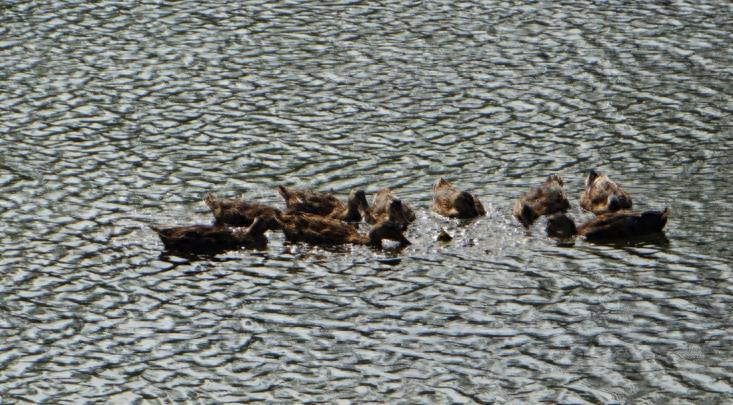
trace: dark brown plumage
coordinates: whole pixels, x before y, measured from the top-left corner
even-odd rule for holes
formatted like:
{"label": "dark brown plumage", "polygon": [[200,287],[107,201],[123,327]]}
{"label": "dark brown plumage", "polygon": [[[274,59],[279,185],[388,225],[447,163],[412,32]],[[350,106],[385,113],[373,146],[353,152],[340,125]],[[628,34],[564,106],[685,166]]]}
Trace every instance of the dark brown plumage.
{"label": "dark brown plumage", "polygon": [[[383,221],[373,226],[367,235],[360,234],[354,226],[339,220],[308,213],[295,212],[277,215],[277,219],[284,233],[287,240],[294,242],[305,242],[317,244],[354,244],[369,245],[380,247],[383,239],[393,240],[405,245],[410,243],[402,234],[404,226],[389,220]],[[400,209],[399,206],[392,209]]]}
{"label": "dark brown plumage", "polygon": [[307,190],[299,190],[287,188],[283,186],[278,186],[279,191],[286,203],[289,213],[307,213],[350,222],[358,222],[362,220],[361,212],[367,210],[368,206],[365,194],[363,190],[351,190],[347,203],[345,204],[329,193]]}
{"label": "dark brown plumage", "polygon": [[236,226],[248,226],[253,222],[255,218],[260,217],[265,221],[264,226],[268,229],[278,229],[278,224],[275,217],[279,210],[264,204],[248,202],[243,200],[235,199],[220,199],[209,193],[205,199],[205,202],[210,209],[215,219],[216,224]]}
{"label": "dark brown plumage", "polygon": [[433,185],[433,196],[432,209],[439,214],[451,218],[472,218],[485,215],[486,211],[477,197],[465,191],[460,191],[445,179],[439,178]]}
{"label": "dark brown plumage", "polygon": [[580,235],[590,240],[609,240],[629,238],[662,232],[666,224],[670,211],[668,207],[661,211],[647,211],[642,213],[625,210],[605,213],[597,216],[577,228],[572,220],[564,214],[558,214],[549,218],[546,231],[551,236],[565,238]]}
{"label": "dark brown plumage", "polygon": [[580,205],[582,209],[592,212],[597,215],[609,212],[632,208],[632,200],[628,193],[606,175],[600,174],[594,170],[590,170],[586,180],[584,189],[581,193],[580,200]]}
{"label": "dark brown plumage", "polygon": [[532,188],[518,199],[513,206],[513,214],[525,227],[529,227],[536,219],[543,215],[550,215],[559,212],[565,212],[571,207],[563,188],[563,182],[558,175],[551,174],[544,182],[541,186]]}
{"label": "dark brown plumage", "polygon": [[155,226],[150,227],[157,232],[166,249],[176,251],[193,253],[221,251],[245,247],[263,247],[268,243],[264,234],[266,230],[266,221],[257,217],[248,228],[233,228],[222,225],[199,225],[162,228]]}

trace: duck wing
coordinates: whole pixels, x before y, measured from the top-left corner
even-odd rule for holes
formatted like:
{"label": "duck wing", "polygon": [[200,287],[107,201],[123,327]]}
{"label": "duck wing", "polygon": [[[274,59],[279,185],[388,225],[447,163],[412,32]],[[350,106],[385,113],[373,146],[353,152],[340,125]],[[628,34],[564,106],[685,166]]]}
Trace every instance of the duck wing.
{"label": "duck wing", "polygon": [[191,226],[186,226],[166,228],[153,228],[158,234],[166,249],[186,251],[205,251],[231,248],[239,246],[241,242],[237,236],[232,233],[231,229],[223,226],[209,225],[195,225]]}
{"label": "duck wing", "polygon": [[609,211],[614,211],[622,209],[630,209],[632,206],[632,200],[628,193],[617,184],[605,175],[600,175],[593,180],[583,191],[581,195],[580,204],[584,210],[599,214]]}
{"label": "duck wing", "polygon": [[[280,211],[275,208],[262,203],[254,203],[236,199],[217,199],[213,197],[207,197],[206,202],[210,209],[215,219],[217,224],[225,224],[233,226],[250,226],[256,217],[260,217],[269,218],[271,223],[276,213]],[[272,227],[267,229],[276,229]]]}
{"label": "duck wing", "polygon": [[648,211],[641,213],[625,210],[602,214],[584,224],[578,229],[578,233],[585,236],[588,239],[614,239],[641,236],[661,232],[666,224],[670,210],[666,208],[662,211]]}
{"label": "duck wing", "polygon": [[389,189],[384,188],[378,191],[374,196],[370,210],[373,217],[369,222],[373,224],[389,219],[390,213],[390,206],[393,201],[400,201],[400,206],[401,214],[399,219],[395,219],[399,222],[405,222],[405,224],[413,222],[416,220],[416,216],[413,210],[406,204],[396,197],[394,193]]}
{"label": "duck wing", "polygon": [[358,233],[354,227],[339,220],[327,218],[313,214],[303,213],[293,213],[281,216],[281,219],[284,223],[283,228],[286,238],[291,241],[314,243],[338,244],[350,242]]}
{"label": "duck wing", "polygon": [[327,193],[308,190],[301,190],[289,189],[283,186],[279,186],[279,191],[285,200],[288,210],[292,212],[297,212],[308,213],[325,216],[332,215],[337,215],[338,213],[346,211],[346,205],[331,194]]}

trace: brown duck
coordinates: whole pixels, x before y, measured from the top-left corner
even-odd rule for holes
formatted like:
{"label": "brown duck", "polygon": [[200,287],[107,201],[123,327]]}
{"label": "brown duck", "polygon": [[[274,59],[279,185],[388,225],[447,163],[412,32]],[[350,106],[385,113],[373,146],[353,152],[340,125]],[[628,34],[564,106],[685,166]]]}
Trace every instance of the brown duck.
{"label": "brown duck", "polygon": [[439,214],[451,218],[472,218],[485,215],[486,211],[477,197],[465,191],[460,191],[445,179],[439,178],[433,185],[433,196],[432,209]]}
{"label": "brown duck", "polygon": [[613,181],[605,174],[600,174],[594,170],[590,170],[586,180],[584,189],[581,193],[580,200],[580,205],[582,209],[592,212],[597,215],[609,212],[632,208],[632,200],[628,193],[620,187],[617,183]]}
{"label": "brown duck", "polygon": [[538,187],[534,187],[518,199],[513,206],[513,214],[525,227],[529,227],[536,219],[543,215],[550,215],[559,212],[565,212],[571,207],[563,188],[563,182],[559,176],[553,174],[548,176],[542,185]]}
{"label": "brown duck", "polygon": [[412,222],[416,220],[415,212],[405,203],[400,204],[401,208],[399,212],[390,212],[391,203],[394,201],[400,201],[390,189],[385,188],[376,192],[373,198],[371,207],[365,213],[365,219],[368,223],[373,224],[381,222],[391,217],[393,221],[403,224],[405,228]]}
{"label": "brown duck", "polygon": [[264,204],[249,202],[237,199],[221,199],[217,198],[212,194],[208,194],[204,201],[210,209],[215,219],[216,223],[220,225],[241,226],[248,226],[258,217],[262,218],[267,229],[278,229],[278,224],[275,217],[279,210]]}
{"label": "brown duck", "polygon": [[267,229],[267,222],[258,216],[248,228],[233,228],[223,225],[199,225],[162,228],[155,226],[150,227],[157,232],[166,249],[169,250],[194,253],[199,252],[208,252],[228,250],[243,247],[263,247],[268,243],[264,234]]}
{"label": "brown duck", "polygon": [[563,213],[554,215],[548,219],[546,231],[549,236],[567,238],[580,235],[590,240],[606,240],[621,239],[647,235],[662,232],[667,222],[668,217],[671,211],[668,207],[661,211],[647,211],[642,213],[625,210],[605,213],[597,216],[577,228],[573,220]]}
{"label": "brown duck", "polygon": [[[277,215],[277,219],[285,235],[286,239],[292,242],[305,242],[317,244],[352,244],[369,245],[381,248],[383,239],[396,241],[403,245],[411,244],[402,234],[403,228],[401,224],[390,220],[383,221],[373,226],[367,235],[360,234],[354,226],[339,220],[309,213],[294,212]],[[392,202],[391,212],[401,210],[401,204],[399,200]]]}
{"label": "brown duck", "polygon": [[365,194],[363,190],[351,190],[347,203],[345,204],[330,193],[321,192],[309,190],[299,190],[287,188],[283,186],[278,186],[279,192],[285,200],[289,213],[307,213],[350,222],[358,222],[362,220],[361,212],[366,211],[368,207]]}

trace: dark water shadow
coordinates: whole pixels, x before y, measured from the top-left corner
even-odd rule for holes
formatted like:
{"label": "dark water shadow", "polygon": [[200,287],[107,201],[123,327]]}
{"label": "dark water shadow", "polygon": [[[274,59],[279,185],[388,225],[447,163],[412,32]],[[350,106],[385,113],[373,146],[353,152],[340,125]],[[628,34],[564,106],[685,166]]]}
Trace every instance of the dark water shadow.
{"label": "dark water shadow", "polygon": [[602,245],[619,248],[627,248],[632,247],[634,248],[654,246],[659,247],[670,247],[670,241],[665,234],[666,233],[661,232],[659,233],[651,234],[620,239],[585,239],[586,242],[597,245]]}
{"label": "dark water shadow", "polygon": [[249,245],[245,247],[235,248],[216,248],[198,249],[194,251],[189,250],[171,249],[164,249],[158,256],[159,260],[177,265],[180,264],[180,260],[175,260],[172,258],[179,258],[183,259],[188,263],[199,261],[206,261],[223,262],[233,260],[230,258],[223,258],[217,255],[229,252],[247,251],[266,252],[268,249],[267,243],[257,243],[259,244]]}

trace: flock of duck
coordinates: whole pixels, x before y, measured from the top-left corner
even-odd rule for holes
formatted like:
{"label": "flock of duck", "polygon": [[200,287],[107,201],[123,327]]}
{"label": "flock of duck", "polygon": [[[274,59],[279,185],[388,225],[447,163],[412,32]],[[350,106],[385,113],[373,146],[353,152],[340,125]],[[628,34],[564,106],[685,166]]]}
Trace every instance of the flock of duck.
{"label": "flock of duck", "polygon": [[[235,199],[221,199],[209,194],[205,200],[215,219],[213,225],[197,225],[166,228],[152,227],[158,234],[166,249],[187,253],[210,252],[247,247],[263,247],[267,245],[266,231],[281,230],[288,241],[321,244],[357,244],[381,247],[383,240],[391,240],[403,245],[411,244],[403,234],[416,217],[413,210],[389,189],[381,189],[374,196],[370,206],[363,190],[352,190],[346,204],[329,193],[307,190],[299,190],[278,186],[279,192],[285,201],[286,207],[284,211],[265,204]],[[565,213],[571,207],[559,175],[550,175],[541,186],[534,187],[520,197],[513,206],[513,216],[528,229],[540,216],[548,216],[546,231],[549,236],[565,240],[579,236],[593,240],[620,239],[662,232],[670,210],[641,212],[632,211],[632,200],[628,193],[606,175],[590,170],[580,197],[581,209],[594,213],[595,217],[579,226]],[[445,217],[469,219],[485,215],[486,211],[478,198],[469,192],[460,190],[441,177],[433,185],[432,210]],[[363,220],[372,226],[366,234],[359,232],[358,224]],[[438,240],[451,240],[450,236],[442,228]]]}

